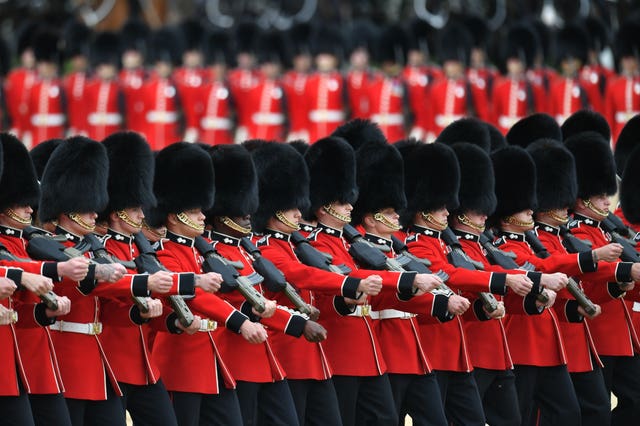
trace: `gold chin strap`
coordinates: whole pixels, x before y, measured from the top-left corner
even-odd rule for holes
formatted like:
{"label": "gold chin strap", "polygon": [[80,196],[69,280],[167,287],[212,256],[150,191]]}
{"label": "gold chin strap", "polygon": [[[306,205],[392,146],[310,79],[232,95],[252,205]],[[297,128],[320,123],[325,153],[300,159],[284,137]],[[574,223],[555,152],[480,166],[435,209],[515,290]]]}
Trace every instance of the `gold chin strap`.
{"label": "gold chin strap", "polygon": [[447,222],[442,222],[438,220],[429,213],[421,212],[421,215],[423,219],[424,220],[431,223],[437,227],[441,230],[443,230],[447,228],[448,224]]}
{"label": "gold chin strap", "polygon": [[148,231],[159,239],[165,238],[166,234],[166,230],[165,233],[160,233],[156,231],[157,230],[151,227],[143,220],[142,223],[142,227]]}
{"label": "gold chin strap", "polygon": [[200,225],[191,220],[184,212],[181,212],[176,214],[177,219],[184,224],[189,227],[195,230],[202,232],[204,231],[205,227],[204,225]]}
{"label": "gold chin strap", "polygon": [[563,216],[558,215],[554,210],[550,211],[545,212],[545,213],[555,220],[564,224],[565,224],[568,222],[569,218],[566,214]]}
{"label": "gold chin strap", "polygon": [[30,219],[25,219],[21,217],[10,208],[7,208],[4,213],[9,217],[17,222],[21,224],[27,225],[31,225],[32,221],[31,217],[28,218]]}
{"label": "gold chin strap", "polygon": [[602,210],[594,206],[589,199],[585,199],[587,200],[582,200],[583,205],[590,210],[596,214],[602,217],[606,217],[610,214],[608,210]]}
{"label": "gold chin strap", "polygon": [[504,219],[504,221],[512,225],[524,228],[530,228],[534,226],[534,221],[532,221],[524,222],[516,219],[512,216],[509,216]]}
{"label": "gold chin strap", "polygon": [[463,224],[470,227],[475,230],[482,233],[485,229],[485,225],[479,225],[473,222],[464,214],[461,214],[457,216],[458,221]]}
{"label": "gold chin strap", "polygon": [[373,219],[380,222],[394,231],[397,231],[401,229],[401,226],[395,224],[389,220],[386,216],[379,212],[378,212],[374,214]]}
{"label": "gold chin strap", "polygon": [[287,219],[284,215],[282,211],[278,211],[275,213],[275,217],[282,223],[288,227],[296,231],[300,230],[300,226]]}
{"label": "gold chin strap", "polygon": [[134,222],[128,214],[123,210],[116,211],[116,215],[124,222],[132,227],[137,229],[141,229],[143,225],[143,222],[138,223]]}
{"label": "gold chin strap", "polygon": [[251,227],[244,227],[240,225],[235,222],[230,218],[226,216],[222,216],[219,218],[221,222],[230,228],[234,230],[243,234],[247,234],[251,233]]}
{"label": "gold chin strap", "polygon": [[93,232],[95,229],[95,224],[94,226],[90,225],[83,220],[81,218],[77,213],[69,213],[67,216],[81,227],[86,230]]}
{"label": "gold chin strap", "polygon": [[333,208],[331,204],[329,204],[322,207],[325,212],[337,219],[346,223],[350,223],[351,221],[351,216],[343,215],[339,213],[334,209]]}

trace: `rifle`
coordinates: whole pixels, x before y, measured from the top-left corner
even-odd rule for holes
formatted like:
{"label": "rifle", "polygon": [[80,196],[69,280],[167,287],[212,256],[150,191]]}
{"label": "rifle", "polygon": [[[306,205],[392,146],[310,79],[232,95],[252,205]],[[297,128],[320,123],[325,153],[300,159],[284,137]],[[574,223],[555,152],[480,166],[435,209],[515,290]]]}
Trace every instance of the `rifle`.
{"label": "rifle", "polygon": [[637,237],[638,233],[633,229],[625,224],[619,217],[614,214],[610,212],[607,217],[608,221],[612,223],[618,233],[629,240],[632,245],[635,246],[637,245]]}
{"label": "rifle", "polygon": [[194,241],[194,246],[199,253],[205,258],[202,267],[205,272],[215,272],[221,274],[223,281],[220,291],[224,293],[229,291],[238,290],[257,312],[264,312],[265,308],[265,299],[263,295],[253,287],[255,285],[261,283],[264,278],[255,272],[248,276],[243,276],[239,274],[234,264],[219,254],[213,246],[205,240],[202,236],[197,236]]}
{"label": "rifle", "polygon": [[252,265],[255,271],[264,277],[264,282],[267,288],[273,292],[283,292],[286,296],[294,305],[298,311],[307,315],[311,314],[311,307],[302,298],[292,285],[286,281],[284,274],[268,259],[262,256],[260,251],[249,238],[245,237],[239,241],[242,246],[254,259]]}
{"label": "rifle", "polygon": [[396,259],[387,257],[381,250],[379,245],[375,245],[363,238],[361,234],[352,226],[347,224],[343,229],[343,234],[350,244],[349,253],[355,260],[371,269],[378,270],[386,270],[400,272],[406,271]]}
{"label": "rifle", "polygon": [[[596,312],[596,308],[592,301],[589,299],[579,286],[573,277],[569,277],[567,289],[574,297],[578,303],[585,311],[589,315],[594,315]],[[527,241],[537,256],[544,259],[550,256],[550,254],[536,235],[533,230],[529,230],[524,233],[526,241]]]}
{"label": "rifle", "polygon": [[295,247],[294,249],[294,253],[303,264],[343,275],[348,275],[353,271],[344,264],[340,265],[332,265],[332,256],[313,247],[305,237],[297,231],[292,232],[290,235],[290,240]]}
{"label": "rifle", "polygon": [[562,243],[563,245],[569,253],[578,253],[592,250],[592,243],[589,241],[580,239],[574,236],[565,225],[561,225],[559,228],[562,239]]}
{"label": "rifle", "polygon": [[602,228],[611,235],[612,241],[619,244],[623,246],[623,251],[620,257],[621,260],[627,262],[640,262],[640,253],[638,253],[632,243],[626,238],[619,234],[616,230],[616,226],[607,218],[606,218],[601,221]]}
{"label": "rifle", "polygon": [[[157,258],[156,253],[149,241],[142,232],[138,232],[134,237],[134,242],[139,251],[139,255],[134,260],[138,272],[152,274],[159,271],[168,271]],[[179,295],[173,295],[168,298],[172,308],[176,314],[180,323],[186,328],[190,326],[194,319],[193,314],[187,305],[184,298]]]}

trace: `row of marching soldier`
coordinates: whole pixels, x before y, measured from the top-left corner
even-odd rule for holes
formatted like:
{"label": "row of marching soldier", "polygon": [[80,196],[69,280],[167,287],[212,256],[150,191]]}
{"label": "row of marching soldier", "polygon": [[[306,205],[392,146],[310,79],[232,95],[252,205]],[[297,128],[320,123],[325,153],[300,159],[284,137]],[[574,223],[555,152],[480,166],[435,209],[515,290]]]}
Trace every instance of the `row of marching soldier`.
{"label": "row of marching soldier", "polygon": [[[253,22],[243,22],[232,30],[207,29],[196,18],[152,31],[141,21],[130,19],[119,32],[94,32],[79,22],[68,22],[62,35],[38,21],[27,21],[17,30],[16,56],[21,63],[4,78],[3,127],[16,133],[29,148],[49,139],[82,134],[99,140],[124,128],[142,133],[155,150],[177,140],[198,141],[213,145],[254,138],[315,141],[328,135],[348,118],[368,118],[377,123],[390,142],[410,136],[431,142],[450,123],[465,116],[475,116],[496,125],[504,134],[522,117],[537,112],[550,114],[560,123],[579,109],[590,108],[606,116],[615,140],[624,124],[640,110],[640,88],[637,53],[640,25],[635,17],[622,22],[611,44],[608,27],[596,17],[565,24],[562,28],[550,29],[536,19],[524,20],[492,33],[483,19],[471,15],[454,19],[444,28],[437,31],[421,20],[414,20],[405,28],[399,24],[378,27],[368,20],[354,20],[342,32],[327,23],[297,25],[287,32],[263,31]],[[613,50],[616,71],[601,65],[599,57]],[[62,59],[69,65],[64,76],[58,68]],[[7,54],[1,63],[12,63]],[[348,64],[341,65],[341,58],[348,57]]]}
{"label": "row of marching soldier", "polygon": [[[583,109],[569,117],[561,128],[549,114],[535,114],[518,121],[505,137],[491,125],[474,118],[459,119],[445,128],[432,145],[410,138],[391,145],[374,122],[358,119],[344,124],[312,145],[251,139],[238,146],[175,142],[154,155],[146,141],[134,132],[117,132],[100,142],[81,136],[40,144],[29,153],[19,139],[7,132],[0,135],[3,171],[0,180],[0,324],[0,408],[8,424],[41,425],[125,424],[125,410],[136,424],[196,425],[231,424],[403,424],[407,414],[414,424],[630,425],[635,422],[640,392],[640,300],[634,283],[640,278],[640,258],[633,229],[640,221],[638,196],[640,115],[630,119],[618,138],[615,153],[609,148],[610,128],[602,115]],[[621,206],[612,213],[609,197],[619,191]],[[41,228],[31,226],[34,213]],[[618,399],[612,410],[610,394]]]}

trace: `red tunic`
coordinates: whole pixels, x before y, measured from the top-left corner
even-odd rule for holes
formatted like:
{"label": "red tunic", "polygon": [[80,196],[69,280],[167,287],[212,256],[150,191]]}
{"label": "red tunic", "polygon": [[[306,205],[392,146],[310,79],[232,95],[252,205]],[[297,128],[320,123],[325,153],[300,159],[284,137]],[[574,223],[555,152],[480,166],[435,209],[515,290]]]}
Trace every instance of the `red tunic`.
{"label": "red tunic", "polygon": [[346,76],[346,86],[348,98],[348,102],[351,114],[351,118],[368,118],[373,112],[371,109],[371,101],[368,86],[377,79],[368,71],[364,71],[350,70]]}
{"label": "red tunic", "polygon": [[608,79],[604,97],[604,108],[605,116],[611,128],[612,139],[614,147],[620,133],[627,121],[640,112],[640,77],[637,76],[632,78],[622,76]]}
{"label": "red tunic", "polygon": [[100,141],[110,135],[123,129],[123,117],[121,109],[122,94],[118,81],[104,81],[99,79],[95,79],[88,83],[85,90],[85,96],[83,104],[83,113],[86,120],[86,133],[90,138]]}
{"label": "red tunic", "polygon": [[420,140],[425,140],[426,133],[430,126],[428,110],[426,100],[429,93],[429,86],[438,78],[442,76],[441,71],[427,66],[408,66],[403,70],[402,77],[407,88],[409,106],[414,118],[413,123],[413,127],[411,130],[411,136],[415,137]]}
{"label": "red tunic", "polygon": [[369,113],[368,117],[379,126],[385,136],[391,143],[405,138],[405,118],[406,90],[401,78],[390,78],[381,76],[372,81],[368,87],[366,93],[368,97]]}
{"label": "red tunic", "polygon": [[7,112],[11,122],[11,132],[15,134],[21,141],[25,136],[25,132],[30,131],[29,106],[30,92],[36,81],[36,71],[24,68],[19,68],[9,72],[5,80],[4,85],[5,96]]}
{"label": "red tunic", "polygon": [[179,127],[180,101],[178,97],[178,92],[176,87],[170,79],[156,77],[152,77],[143,86],[144,109],[145,113],[144,120],[144,133],[148,142],[153,150],[160,150],[168,145],[178,141],[180,138]]}
{"label": "red tunic", "polygon": [[86,72],[82,71],[76,71],[65,76],[62,83],[64,88],[67,105],[67,115],[69,131],[70,135],[85,135],[87,128],[87,119],[86,90],[90,79]]}
{"label": "red tunic", "polygon": [[119,80],[124,97],[125,107],[125,120],[127,129],[143,134],[145,130],[145,105],[143,87],[146,77],[144,69],[125,69],[120,72],[119,76]]}
{"label": "red tunic", "polygon": [[331,134],[345,120],[344,87],[344,82],[342,77],[338,71],[326,73],[315,73],[309,76],[305,90],[305,96],[307,103],[309,143],[314,143],[318,140]]}
{"label": "red tunic", "polygon": [[28,105],[29,123],[33,146],[48,139],[60,138],[64,138],[66,118],[63,99],[64,95],[62,86],[58,80],[38,80],[34,85],[30,93]]}
{"label": "red tunic", "polygon": [[546,112],[546,98],[543,86],[534,84],[528,81],[522,80],[516,80],[506,77],[496,80],[494,85],[492,94],[493,108],[493,123],[504,135],[519,120],[535,112]]}
{"label": "red tunic", "polygon": [[199,68],[194,69],[182,67],[174,71],[173,75],[173,79],[178,90],[183,109],[186,128],[186,132],[197,132],[199,125],[199,120],[203,113],[205,107],[201,94],[207,81],[207,70]]}
{"label": "red tunic", "polygon": [[[604,73],[599,67],[594,67],[586,64],[581,70],[579,76],[581,86],[583,87],[592,109],[600,114],[604,114],[604,90],[606,86],[606,83],[609,77],[608,73]],[[613,77],[614,73],[609,76]]]}
{"label": "red tunic", "polygon": [[231,119],[231,100],[229,88],[224,81],[213,81],[206,84],[199,93],[200,101],[204,107],[202,114],[198,117],[199,139],[200,141],[210,145],[227,144],[233,143],[233,123]]}
{"label": "red tunic", "polygon": [[308,114],[306,110],[307,105],[305,97],[305,92],[309,74],[291,70],[284,74],[282,81],[282,86],[284,90],[287,101],[287,114],[289,122],[289,134],[286,140],[294,140],[299,139],[308,140]]}
{"label": "red tunic", "polygon": [[259,83],[261,78],[258,71],[238,68],[229,71],[228,76],[229,87],[231,91],[232,98],[234,99],[236,109],[238,132],[237,138],[239,143],[246,140],[246,129],[250,122],[250,111],[251,106],[246,100],[246,96],[247,92],[255,87]]}
{"label": "red tunic", "polygon": [[284,132],[285,118],[284,92],[280,83],[276,80],[263,78],[257,85],[245,92],[243,102],[247,103],[243,108],[248,117],[248,122],[246,123],[247,139],[258,139],[278,141],[283,141],[285,136]]}
{"label": "red tunic", "polygon": [[590,108],[591,104],[580,80],[566,78],[562,77],[555,80],[550,89],[549,94],[548,113],[555,118],[560,125],[571,115],[578,110]]}

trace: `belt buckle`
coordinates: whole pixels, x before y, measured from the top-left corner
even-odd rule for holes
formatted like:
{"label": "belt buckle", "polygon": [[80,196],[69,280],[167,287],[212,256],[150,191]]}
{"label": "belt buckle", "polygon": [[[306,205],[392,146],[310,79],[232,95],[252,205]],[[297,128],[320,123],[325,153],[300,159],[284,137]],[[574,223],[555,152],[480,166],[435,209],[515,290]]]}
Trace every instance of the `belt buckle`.
{"label": "belt buckle", "polygon": [[207,328],[209,331],[213,331],[217,329],[217,322],[210,319],[207,319]]}
{"label": "belt buckle", "polygon": [[17,323],[18,321],[18,312],[14,310],[10,310],[9,312],[10,316],[10,323],[13,324]]}
{"label": "belt buckle", "polygon": [[365,317],[370,315],[370,305],[366,304],[365,304],[361,306],[361,316]]}
{"label": "belt buckle", "polygon": [[90,328],[90,333],[93,335],[97,335],[101,334],[102,330],[102,324],[97,322],[93,322],[95,323],[91,323]]}

